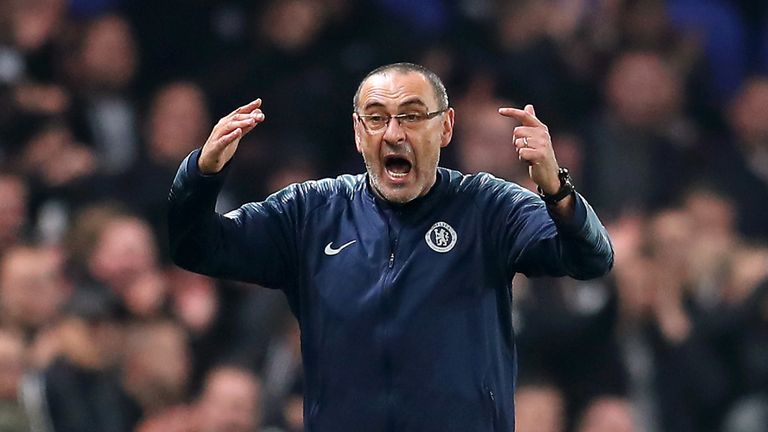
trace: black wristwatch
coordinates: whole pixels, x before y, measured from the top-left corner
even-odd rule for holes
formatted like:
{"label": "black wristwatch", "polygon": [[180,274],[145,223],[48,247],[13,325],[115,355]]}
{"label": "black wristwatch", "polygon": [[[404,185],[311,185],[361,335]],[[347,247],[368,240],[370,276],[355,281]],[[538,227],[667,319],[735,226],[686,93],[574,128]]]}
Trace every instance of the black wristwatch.
{"label": "black wristwatch", "polygon": [[543,192],[542,188],[537,186],[538,194],[547,205],[554,205],[575,191],[575,187],[570,176],[568,169],[561,167],[558,171],[558,177],[560,181],[560,189],[555,193],[550,195]]}

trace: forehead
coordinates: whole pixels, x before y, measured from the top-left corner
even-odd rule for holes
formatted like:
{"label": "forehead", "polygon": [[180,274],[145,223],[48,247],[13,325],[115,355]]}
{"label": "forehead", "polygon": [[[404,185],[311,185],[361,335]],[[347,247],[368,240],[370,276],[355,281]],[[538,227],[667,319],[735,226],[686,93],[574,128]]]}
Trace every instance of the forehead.
{"label": "forehead", "polygon": [[416,72],[387,71],[369,77],[361,86],[359,106],[364,109],[370,106],[383,105],[387,107],[397,107],[403,104],[419,102],[430,109],[437,109],[436,96],[430,82],[423,74]]}

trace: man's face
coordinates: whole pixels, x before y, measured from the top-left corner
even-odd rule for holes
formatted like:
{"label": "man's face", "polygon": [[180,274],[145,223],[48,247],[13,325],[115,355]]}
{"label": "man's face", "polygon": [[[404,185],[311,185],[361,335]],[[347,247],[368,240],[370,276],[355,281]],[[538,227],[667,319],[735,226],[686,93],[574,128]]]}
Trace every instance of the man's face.
{"label": "man's face", "polygon": [[392,118],[384,130],[372,131],[361,122],[358,115],[396,115],[406,113],[429,113],[442,109],[428,80],[419,72],[408,72],[388,71],[368,78],[361,87],[356,114],[353,115],[357,151],[362,154],[373,189],[385,200],[396,203],[406,203],[426,194],[435,182],[440,149],[449,143],[452,135],[454,114],[452,109],[431,119],[413,123],[401,123]]}

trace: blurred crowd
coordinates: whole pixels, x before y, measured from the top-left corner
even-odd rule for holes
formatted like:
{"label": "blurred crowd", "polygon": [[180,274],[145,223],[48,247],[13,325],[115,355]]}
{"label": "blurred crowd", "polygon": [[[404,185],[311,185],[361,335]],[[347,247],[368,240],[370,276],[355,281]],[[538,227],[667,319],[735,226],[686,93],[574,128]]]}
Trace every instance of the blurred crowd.
{"label": "blurred crowd", "polygon": [[515,278],[514,317],[520,363],[517,402],[519,432],[765,432],[768,428],[768,3],[753,0],[0,0],[0,430],[7,432],[294,432],[302,430],[302,380],[299,330],[280,292],[196,275],[175,267],[168,262],[165,219],[167,193],[180,160],[204,142],[216,118],[259,96],[268,120],[243,140],[217,207],[224,212],[296,181],[364,170],[353,144],[350,100],[361,77],[376,66],[397,61],[422,63],[444,78],[456,116],[455,140],[443,153],[442,165],[468,172],[484,171],[532,187],[511,145],[512,123],[495,112],[499,106],[532,104],[550,129],[556,154],[608,227],[616,252],[615,270],[605,279],[587,281]]}

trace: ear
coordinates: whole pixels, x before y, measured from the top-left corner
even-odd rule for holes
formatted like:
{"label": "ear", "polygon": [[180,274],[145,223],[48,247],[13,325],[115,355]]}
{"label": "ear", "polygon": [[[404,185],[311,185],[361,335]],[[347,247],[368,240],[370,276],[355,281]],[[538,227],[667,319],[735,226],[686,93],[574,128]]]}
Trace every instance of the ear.
{"label": "ear", "polygon": [[446,147],[450,142],[452,138],[454,123],[455,112],[453,108],[449,108],[446,112],[442,124],[441,147]]}
{"label": "ear", "polygon": [[361,133],[359,127],[361,126],[356,113],[353,113],[352,116],[353,124],[353,128],[355,139],[356,148],[358,153],[362,154],[361,139]]}

